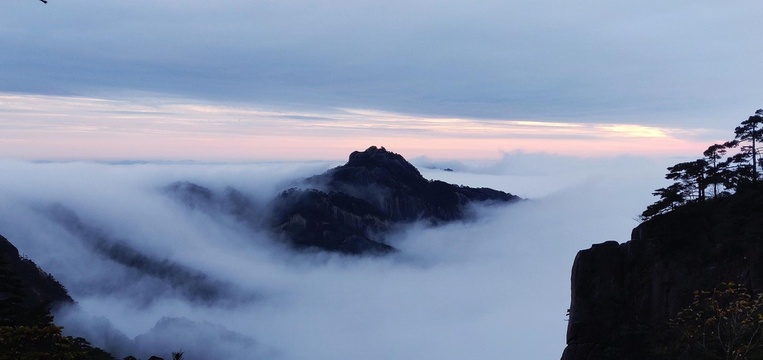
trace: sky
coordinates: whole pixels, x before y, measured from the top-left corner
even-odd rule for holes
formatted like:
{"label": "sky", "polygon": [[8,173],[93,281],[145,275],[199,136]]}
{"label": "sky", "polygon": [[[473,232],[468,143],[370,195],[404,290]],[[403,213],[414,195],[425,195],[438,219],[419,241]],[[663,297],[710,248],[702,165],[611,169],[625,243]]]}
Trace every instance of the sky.
{"label": "sky", "polygon": [[31,159],[113,159],[189,160],[342,159],[349,151],[379,144],[412,156],[471,159],[499,159],[505,152],[522,151],[584,156],[680,154],[700,154],[708,144],[729,139],[733,127],[760,108],[763,50],[759,45],[758,19],[763,7],[759,1],[646,1],[624,4],[607,1],[384,1],[226,1],[221,4],[195,0],[108,2],[88,0],[52,1],[11,0],[0,16],[0,157]]}

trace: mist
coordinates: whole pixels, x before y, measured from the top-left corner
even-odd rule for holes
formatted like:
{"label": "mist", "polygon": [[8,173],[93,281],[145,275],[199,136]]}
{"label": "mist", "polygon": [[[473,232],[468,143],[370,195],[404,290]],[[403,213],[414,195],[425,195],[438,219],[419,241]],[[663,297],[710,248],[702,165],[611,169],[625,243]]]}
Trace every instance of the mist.
{"label": "mist", "polygon": [[400,227],[385,239],[400,251],[388,255],[360,257],[290,249],[269,233],[219,211],[190,206],[165,192],[167,185],[182,180],[214,190],[237,189],[264,210],[269,198],[294,185],[294,180],[322,172],[343,162],[302,162],[223,164],[187,163],[38,163],[0,160],[0,233],[66,287],[78,305],[58,311],[55,318],[67,334],[85,337],[119,357],[156,355],[168,358],[172,351],[184,350],[186,359],[325,359],[504,358],[551,359],[561,356],[565,339],[571,265],[577,251],[607,240],[627,241],[638,214],[651,202],[651,191],[662,186],[662,173],[675,159],[637,158],[584,159],[536,154],[511,153],[496,161],[439,161],[422,158],[413,161],[425,177],[464,185],[493,187],[529,199],[504,206],[474,207],[475,218],[434,227],[418,223]]}

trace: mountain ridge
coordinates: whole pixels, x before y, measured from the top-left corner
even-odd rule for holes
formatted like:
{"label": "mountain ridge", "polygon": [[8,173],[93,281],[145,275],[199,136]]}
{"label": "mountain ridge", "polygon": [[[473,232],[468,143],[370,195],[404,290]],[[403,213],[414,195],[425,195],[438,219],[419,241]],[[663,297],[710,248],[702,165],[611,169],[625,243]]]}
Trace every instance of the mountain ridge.
{"label": "mountain ridge", "polygon": [[397,225],[423,220],[433,225],[466,218],[470,204],[510,203],[521,199],[515,195],[487,188],[474,188],[425,179],[417,169],[400,155],[381,147],[371,146],[365,150],[352,152],[345,164],[296,182],[296,186],[281,192],[266,204],[258,204],[236,189],[228,188],[220,194],[200,185],[186,182],[177,182],[166,187],[165,191],[190,207],[204,209],[208,212],[226,213],[252,229],[268,229],[286,244],[298,249],[311,249],[349,254],[385,254],[396,250],[384,241],[384,235]]}

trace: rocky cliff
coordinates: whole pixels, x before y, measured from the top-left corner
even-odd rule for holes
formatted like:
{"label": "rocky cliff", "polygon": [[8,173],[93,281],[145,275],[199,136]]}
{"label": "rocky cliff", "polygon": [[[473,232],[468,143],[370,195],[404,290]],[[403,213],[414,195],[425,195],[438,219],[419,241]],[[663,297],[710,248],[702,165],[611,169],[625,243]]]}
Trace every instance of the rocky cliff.
{"label": "rocky cliff", "polygon": [[595,245],[578,253],[573,264],[571,283],[571,302],[567,335],[567,345],[562,360],[649,359],[665,358],[661,350],[665,347],[667,322],[692,302],[694,290],[711,290],[722,282],[734,282],[754,291],[763,289],[763,191],[747,189],[732,196],[686,205],[666,214],[657,216],[633,229],[630,241],[622,244],[610,241]]}

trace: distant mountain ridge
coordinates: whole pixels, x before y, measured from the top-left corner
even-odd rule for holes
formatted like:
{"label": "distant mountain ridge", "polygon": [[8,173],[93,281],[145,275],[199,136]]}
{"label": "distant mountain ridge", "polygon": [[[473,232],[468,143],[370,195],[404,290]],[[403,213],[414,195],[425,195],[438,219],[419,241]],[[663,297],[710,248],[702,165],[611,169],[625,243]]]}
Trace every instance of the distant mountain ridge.
{"label": "distant mountain ridge", "polygon": [[[99,229],[85,223],[74,211],[58,203],[45,208],[45,212],[48,218],[60,225],[76,237],[89,249],[100,256],[135,271],[137,277],[150,277],[166,283],[181,296],[191,301],[208,304],[235,299],[242,300],[250,296],[237,293],[229,283],[211,278],[202,272],[165,258],[149,255],[129,245],[127,241],[114,237]],[[147,296],[150,302],[151,296]]]}
{"label": "distant mountain ridge", "polygon": [[422,220],[435,224],[466,218],[469,204],[480,203],[509,203],[521,199],[515,195],[487,188],[474,188],[449,184],[441,181],[425,179],[417,169],[400,155],[371,145],[367,150],[351,152],[347,163],[306,179],[296,187],[283,191],[267,204],[257,204],[238,190],[229,187],[222,193],[216,193],[203,186],[186,182],[173,183],[165,189],[190,207],[225,213],[252,227],[268,228],[293,247],[303,249],[317,249],[348,254],[384,254],[395,250],[384,241],[384,234],[397,224]]}

